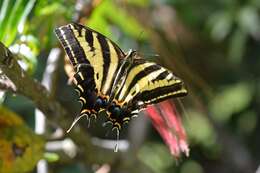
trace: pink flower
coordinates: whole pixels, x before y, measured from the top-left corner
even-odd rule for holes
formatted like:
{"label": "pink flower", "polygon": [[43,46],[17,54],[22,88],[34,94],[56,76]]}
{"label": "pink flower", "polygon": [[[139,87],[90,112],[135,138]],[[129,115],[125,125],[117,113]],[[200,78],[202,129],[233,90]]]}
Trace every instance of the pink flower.
{"label": "pink flower", "polygon": [[177,158],[184,152],[187,157],[189,154],[189,149],[187,141],[187,138],[185,130],[183,127],[179,114],[177,113],[175,105],[168,100],[159,103],[155,105],[149,106],[147,107],[146,112],[152,121],[153,125],[159,133],[163,139],[164,141],[168,146],[170,150],[171,154]]}

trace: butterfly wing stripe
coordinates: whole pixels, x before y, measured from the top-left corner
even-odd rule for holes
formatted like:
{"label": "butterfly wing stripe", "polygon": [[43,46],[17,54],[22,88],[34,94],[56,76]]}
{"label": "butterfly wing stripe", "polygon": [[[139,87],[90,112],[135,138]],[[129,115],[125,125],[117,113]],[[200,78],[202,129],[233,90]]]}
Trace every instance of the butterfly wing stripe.
{"label": "butterfly wing stripe", "polygon": [[106,94],[103,89],[103,87],[104,87],[108,76],[109,76],[108,72],[111,61],[111,55],[110,53],[106,53],[106,52],[110,52],[109,46],[108,43],[104,37],[100,35],[97,35],[97,38],[100,44],[102,50],[103,62],[103,77],[101,83],[102,88],[101,89],[103,94]]}
{"label": "butterfly wing stripe", "polygon": [[[95,82],[98,90],[99,92],[101,88],[101,84],[103,76],[103,62],[102,49],[100,44],[97,38],[97,33],[92,33],[93,35],[93,48],[89,44],[85,39],[86,34],[90,34],[88,33],[86,33],[85,30],[82,32],[82,36],[80,38],[79,33],[79,32],[76,27],[73,26],[75,25],[70,24],[70,26],[74,34],[74,37],[77,38],[78,41],[80,45],[83,49],[86,59],[90,65],[94,68],[94,76]],[[91,51],[91,49],[93,49],[95,50]]]}
{"label": "butterfly wing stripe", "polygon": [[[158,76],[151,81],[152,83],[158,80],[162,80],[166,82],[167,82],[167,81],[166,77],[170,74],[172,74],[167,70],[163,72]],[[161,67],[157,65],[158,69],[159,68]]]}
{"label": "butterfly wing stripe", "polygon": [[99,50],[102,50],[101,45],[97,38],[98,34],[97,33],[93,33],[93,39],[94,37],[93,43],[93,47],[96,48],[94,52],[94,55],[92,57],[91,62],[90,60],[92,66],[94,67],[95,71],[95,76],[97,87],[100,92],[101,88],[101,85],[103,77],[103,73],[104,57],[102,56],[102,52]]}
{"label": "butterfly wing stripe", "polygon": [[161,87],[154,88],[153,90],[146,90],[133,97],[133,100],[141,100],[146,104],[152,104],[157,103],[161,101],[166,99],[175,97],[179,97],[187,95],[187,91],[184,87],[182,82],[180,83],[176,83],[172,85]]}
{"label": "butterfly wing stripe", "polygon": [[[129,102],[133,97],[139,93],[144,91],[145,90],[151,89],[152,84],[148,84],[148,82],[152,81],[154,79],[158,76],[167,69],[161,68],[160,69],[152,72],[145,76],[139,80],[138,81],[130,90],[127,94],[126,97],[124,97],[123,101],[125,102]],[[160,87],[161,83],[156,84],[158,85],[154,85],[155,88],[157,86]]]}
{"label": "butterfly wing stripe", "polygon": [[166,77],[165,79],[168,80],[172,79],[174,77],[172,73],[169,73]]}
{"label": "butterfly wing stripe", "polygon": [[119,65],[119,61],[124,58],[125,55],[122,51],[115,43],[108,39],[103,35],[87,27],[77,24],[71,24],[71,27],[75,30],[78,28],[82,28],[82,35],[85,37],[78,37],[79,41],[83,48],[91,65],[94,67],[95,71],[95,81],[97,85],[97,89],[103,93],[101,94],[108,95],[111,90],[111,84],[114,78]]}
{"label": "butterfly wing stripe", "polygon": [[103,86],[102,90],[105,95],[109,95],[108,92],[109,94],[112,88],[112,80],[113,82],[116,75],[116,72],[118,68],[119,62],[119,58],[120,60],[119,54],[118,54],[116,49],[113,44],[109,41],[107,41],[109,47],[110,53],[110,61],[112,62],[110,62],[108,70],[105,84]]}
{"label": "butterfly wing stripe", "polygon": [[[111,40],[107,38],[102,34],[86,26],[84,26],[80,24],[74,23],[72,23],[68,25],[72,26],[70,27],[77,29],[81,34],[81,32],[84,33],[85,39],[88,43],[91,49],[92,52],[95,48],[97,51],[97,48],[93,46],[93,33],[95,33],[95,34],[100,36],[104,38],[106,38],[107,41],[113,45],[113,49],[116,51],[112,53],[116,53],[118,58],[121,59],[122,59],[126,56],[124,52],[119,48],[120,47],[116,45],[118,44],[116,44]],[[108,53],[108,54],[111,52],[105,52],[103,53]],[[100,49],[99,51],[101,51]]]}
{"label": "butterfly wing stripe", "polygon": [[151,73],[160,69],[161,69],[160,66],[159,66],[155,64],[152,65],[145,68],[137,74],[131,82],[129,86],[128,85],[128,90],[125,92],[129,91],[129,89],[133,88],[136,83],[139,83],[137,82]]}
{"label": "butterfly wing stripe", "polygon": [[[123,99],[126,95],[127,91],[129,91],[131,89],[130,84],[131,86],[136,83],[136,81],[135,79],[141,79],[136,76],[140,73],[144,72],[144,69],[148,68],[154,65],[154,63],[148,62],[143,62],[137,65],[133,66],[134,67],[130,69],[128,75],[124,84],[122,87],[122,89],[118,91],[118,92],[115,97],[115,98],[119,100],[123,100]],[[135,81],[135,82],[131,82],[134,81]]]}
{"label": "butterfly wing stripe", "polygon": [[67,25],[56,29],[55,28],[55,32],[57,35],[70,59],[73,65],[74,66],[79,63],[89,63],[84,52],[84,51],[79,42],[74,35],[73,32],[69,26]]}
{"label": "butterfly wing stripe", "polygon": [[85,39],[87,42],[89,46],[91,51],[95,50],[94,49],[93,44],[93,35],[91,31],[90,30],[86,30],[84,29],[85,34],[83,35],[85,35]]}

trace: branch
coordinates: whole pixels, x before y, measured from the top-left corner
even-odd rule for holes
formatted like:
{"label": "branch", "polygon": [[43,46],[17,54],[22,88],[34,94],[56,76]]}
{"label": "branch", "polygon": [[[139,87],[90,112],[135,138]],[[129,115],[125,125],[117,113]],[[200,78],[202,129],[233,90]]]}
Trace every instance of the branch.
{"label": "branch", "polygon": [[6,91],[10,91],[10,92],[14,93],[16,92],[16,88],[12,82],[5,76],[7,75],[1,74],[0,75],[0,90]]}

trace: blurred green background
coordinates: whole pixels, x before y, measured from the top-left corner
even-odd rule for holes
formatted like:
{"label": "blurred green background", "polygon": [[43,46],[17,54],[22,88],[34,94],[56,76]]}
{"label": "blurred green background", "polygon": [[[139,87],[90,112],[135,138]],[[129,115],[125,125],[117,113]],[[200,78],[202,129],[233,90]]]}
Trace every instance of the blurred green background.
{"label": "blurred green background", "polygon": [[[82,23],[102,33],[117,43],[125,51],[136,49],[145,58],[156,62],[170,69],[184,80],[189,89],[189,95],[182,100],[184,107],[182,119],[186,129],[191,150],[189,158],[184,157],[176,162],[157,133],[146,118],[140,116],[131,123],[130,127],[123,132],[122,138],[138,143],[137,162],[142,163],[144,168],[141,172],[168,173],[197,173],[238,172],[242,173],[255,172],[260,164],[260,127],[259,122],[260,100],[260,0],[196,0],[192,1],[184,0],[120,0],[116,1],[106,0],[96,0],[92,1],[84,0],[0,0],[0,40],[14,53],[18,55],[20,64],[33,77],[41,81],[48,55],[52,49],[60,46],[53,32],[54,28],[74,21]],[[0,102],[3,106],[15,112],[33,129],[35,108],[33,102],[23,96],[15,95],[9,92],[1,92]],[[60,62],[55,87],[54,97],[74,112],[78,113],[79,107],[73,87],[67,85],[67,77],[63,68],[63,60]],[[80,157],[63,160],[61,155],[56,159],[49,159],[49,172],[62,173],[75,172],[73,173],[94,172],[99,165],[82,161]],[[133,172],[130,166],[119,167],[116,163],[131,162],[131,154],[125,152],[125,156],[116,161],[110,172]],[[92,135],[106,138],[105,131],[101,125],[92,125],[90,129],[86,128]],[[145,128],[142,133],[133,133],[131,128],[139,128],[138,123],[145,124]],[[47,158],[57,157],[54,154]],[[37,172],[36,168],[31,172]]]}

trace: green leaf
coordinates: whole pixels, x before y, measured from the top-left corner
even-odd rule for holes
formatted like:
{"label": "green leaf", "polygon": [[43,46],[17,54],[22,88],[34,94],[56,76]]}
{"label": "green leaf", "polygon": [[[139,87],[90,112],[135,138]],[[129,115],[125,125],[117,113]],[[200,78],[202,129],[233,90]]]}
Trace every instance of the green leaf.
{"label": "green leaf", "polygon": [[[111,22],[121,28],[123,32],[130,36],[140,40],[146,39],[147,38],[147,34],[141,24],[139,24],[137,20],[133,17],[117,6],[111,1],[107,0],[108,1],[104,1],[95,9],[88,22],[88,26],[95,29],[109,37],[111,37],[111,33],[112,33],[109,27],[109,22]],[[142,33],[142,37],[140,37],[141,32]]]}
{"label": "green leaf", "polygon": [[[0,40],[3,41],[6,46],[10,46],[14,41],[18,35],[18,31],[21,33],[23,30],[25,22],[34,5],[36,1],[37,0],[20,0],[14,1],[14,4],[9,1],[5,0],[2,5],[2,9],[0,16]],[[5,3],[9,3],[12,5],[7,4]]]}
{"label": "green leaf", "polygon": [[[125,33],[134,38],[138,40],[144,40],[147,38],[148,34],[145,29],[133,16],[126,13],[126,11],[125,11],[111,3],[107,6],[107,10],[105,12],[105,16],[107,16],[111,21],[119,26]],[[142,32],[142,37],[140,37],[140,35]]]}
{"label": "green leaf", "polygon": [[182,165],[180,173],[204,173],[203,167],[197,162],[192,160],[189,160],[187,161]]}
{"label": "green leaf", "polygon": [[6,35],[4,35],[7,21],[9,17],[8,12],[10,9],[11,8],[10,5],[11,4],[9,0],[5,0],[1,5],[3,6],[1,6],[0,17],[0,41],[3,41],[3,37]]}
{"label": "green leaf", "polygon": [[199,143],[203,145],[204,146],[209,147],[213,144],[215,143],[216,137],[214,130],[207,118],[201,113],[194,110],[190,110],[189,112],[188,110],[189,119],[184,122],[185,123],[185,127],[189,127],[187,129],[187,133],[190,139],[194,141],[195,143]]}
{"label": "green leaf", "polygon": [[10,3],[9,0],[4,0],[1,5],[0,16],[0,31],[2,31],[3,22],[5,18],[7,13],[8,5]]}
{"label": "green leaf", "polygon": [[208,24],[211,29],[211,36],[214,40],[219,41],[220,41],[226,38],[226,36],[230,33],[233,21],[232,22],[232,18],[231,14],[224,11],[225,12],[220,12],[215,14],[210,17]]}
{"label": "green leaf", "polygon": [[228,56],[233,64],[239,64],[241,61],[245,51],[247,38],[247,34],[243,31],[239,29],[238,28],[232,36],[231,39],[229,46],[228,52]]}
{"label": "green leaf", "polygon": [[6,36],[4,40],[6,46],[8,46],[12,44],[16,37],[18,33],[18,29],[20,33],[21,31],[22,33],[24,23],[26,19],[33,7],[35,2],[35,0],[24,1],[22,0],[17,0],[11,12],[10,17],[7,24],[6,31]]}
{"label": "green leaf", "polygon": [[59,12],[61,13],[66,11],[66,10],[62,4],[58,3],[54,3],[49,5],[44,6],[40,9],[39,10],[37,15],[45,15],[43,16],[51,15],[55,13]]}
{"label": "green leaf", "polygon": [[27,4],[24,10],[18,25],[18,31],[21,33],[23,30],[25,22],[27,17],[31,11],[36,1],[37,0],[30,0]]}
{"label": "green leaf", "polygon": [[259,23],[260,18],[259,17],[257,8],[256,8],[252,6],[247,6],[243,8],[239,11],[238,20],[238,22],[240,26],[243,31],[248,33],[252,35],[252,36],[257,35],[260,33],[259,31],[260,29],[260,21]]}
{"label": "green leaf", "polygon": [[217,121],[224,122],[228,121],[231,118],[232,114],[237,113],[245,109],[249,104],[252,99],[253,96],[252,87],[249,83],[242,82],[235,85],[233,85],[226,87],[211,101],[210,106],[210,110],[213,116]]}
{"label": "green leaf", "polygon": [[147,143],[149,144],[145,144],[140,150],[138,154],[138,156],[142,162],[143,162],[155,172],[157,173],[161,173],[166,172],[166,169],[171,166],[174,162],[174,160],[169,151],[165,146],[165,145],[153,143]]}
{"label": "green leaf", "polygon": [[[23,2],[23,0],[18,0],[16,1],[15,1],[14,5],[11,9],[11,10],[8,15],[9,16],[7,20],[7,21],[3,27],[4,27],[3,31],[1,33],[3,36],[3,40],[6,46],[9,46],[12,42],[14,39],[16,35],[18,24],[19,21],[21,17],[23,9],[24,9]],[[1,35],[0,37],[1,39]]]}
{"label": "green leaf", "polygon": [[49,162],[55,162],[59,160],[59,155],[55,153],[46,152],[45,154],[44,152],[44,159],[48,161]]}
{"label": "green leaf", "polygon": [[150,4],[150,0],[128,0],[128,4],[131,5],[133,5],[141,7],[146,7]]}

